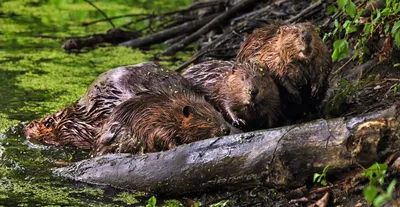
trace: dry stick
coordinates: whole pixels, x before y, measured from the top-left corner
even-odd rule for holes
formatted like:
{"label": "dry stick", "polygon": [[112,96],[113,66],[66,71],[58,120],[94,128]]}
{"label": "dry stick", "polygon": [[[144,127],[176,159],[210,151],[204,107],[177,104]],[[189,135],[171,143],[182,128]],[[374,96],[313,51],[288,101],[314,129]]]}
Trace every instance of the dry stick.
{"label": "dry stick", "polygon": [[107,19],[103,19],[97,20],[90,22],[86,22],[82,23],[82,26],[89,26],[96,23],[100,22],[107,21],[111,20],[116,19],[127,17],[131,17],[144,16],[149,16],[152,14],[129,14],[125,15],[122,15],[118,16],[110,17]]}
{"label": "dry stick", "polygon": [[190,32],[197,29],[205,24],[217,15],[212,15],[206,17],[202,19],[184,23],[184,24],[170,28],[160,32],[144,37],[136,39],[121,43],[120,46],[128,46],[136,48],[152,44],[159,43],[181,34]]}
{"label": "dry stick", "polygon": [[112,19],[109,19],[107,15],[94,4],[88,0],[83,0],[88,3],[92,6],[98,11],[105,17],[105,20],[106,18],[114,29],[115,27],[115,26],[111,20]]}
{"label": "dry stick", "polygon": [[293,17],[285,21],[285,22],[289,23],[293,23],[307,14],[310,15],[310,12],[316,8],[322,5],[322,1],[320,0],[318,0],[316,3],[312,4],[308,7],[300,12],[300,13]]}
{"label": "dry stick", "polygon": [[[222,35],[216,39],[211,43],[204,47],[198,52],[188,60],[179,66],[177,67],[175,71],[180,72],[189,65],[195,61],[201,56],[207,52],[212,46],[217,47],[222,44],[232,36],[232,33],[227,33],[227,35]],[[215,44],[213,43],[218,42]]]}
{"label": "dry stick", "polygon": [[165,51],[156,56],[160,57],[164,55],[169,55],[173,54],[179,50],[183,48],[189,44],[197,40],[204,34],[208,32],[219,24],[220,24],[224,21],[235,15],[241,10],[254,3],[258,3],[260,1],[258,0],[244,0],[239,3],[227,11],[221,14],[216,17],[210,22],[204,26],[199,30],[193,34],[187,37],[181,41],[168,47]]}

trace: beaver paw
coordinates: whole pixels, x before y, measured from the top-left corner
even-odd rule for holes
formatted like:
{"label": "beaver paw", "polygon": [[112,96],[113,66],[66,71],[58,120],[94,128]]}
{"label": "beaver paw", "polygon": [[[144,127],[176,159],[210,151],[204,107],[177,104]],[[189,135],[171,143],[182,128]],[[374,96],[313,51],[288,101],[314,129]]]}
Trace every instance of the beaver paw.
{"label": "beaver paw", "polygon": [[238,118],[236,119],[234,119],[232,123],[232,125],[236,127],[245,126],[246,125],[246,121],[242,119]]}

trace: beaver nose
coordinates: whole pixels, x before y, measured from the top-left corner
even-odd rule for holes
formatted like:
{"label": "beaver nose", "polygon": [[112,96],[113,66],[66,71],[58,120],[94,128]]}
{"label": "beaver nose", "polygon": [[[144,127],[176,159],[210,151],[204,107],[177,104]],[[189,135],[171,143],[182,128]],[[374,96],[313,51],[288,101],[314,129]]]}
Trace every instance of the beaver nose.
{"label": "beaver nose", "polygon": [[255,87],[255,88],[250,89],[249,92],[251,96],[251,99],[255,99],[259,91],[259,89]]}
{"label": "beaver nose", "polygon": [[226,126],[227,125],[222,125],[221,127],[221,131],[223,135],[229,135],[230,133],[230,127]]}
{"label": "beaver nose", "polygon": [[307,32],[308,31],[303,31],[302,36],[302,38],[305,43],[305,44],[309,45],[311,43],[312,39],[312,37],[311,33]]}

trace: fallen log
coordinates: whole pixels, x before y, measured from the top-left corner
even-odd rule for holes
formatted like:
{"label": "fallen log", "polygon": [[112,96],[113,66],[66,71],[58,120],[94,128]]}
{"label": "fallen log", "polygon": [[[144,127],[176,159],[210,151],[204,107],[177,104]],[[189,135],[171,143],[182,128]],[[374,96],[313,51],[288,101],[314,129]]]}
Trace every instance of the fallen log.
{"label": "fallen log", "polygon": [[118,28],[114,29],[110,29],[106,34],[96,34],[92,35],[89,37],[80,37],[68,39],[63,45],[62,48],[67,51],[79,50],[84,48],[87,47],[93,47],[97,45],[97,44],[106,43],[116,44],[122,42],[139,37],[140,33],[136,31],[125,31]]}
{"label": "fallen log", "polygon": [[209,139],[181,146],[168,151],[141,155],[119,154],[111,154],[81,161],[67,167],[59,168],[54,171],[57,175],[74,180],[93,184],[108,185],[119,188],[132,190],[143,191],[159,194],[178,195],[209,190],[234,190],[246,187],[262,185],[277,188],[290,188],[304,185],[307,180],[311,179],[315,172],[321,172],[324,167],[330,165],[328,173],[334,173],[362,166],[367,167],[377,161],[381,161],[400,148],[400,122],[398,109],[393,107],[387,110],[349,119],[339,118],[328,120],[321,119],[308,123],[217,138]]}

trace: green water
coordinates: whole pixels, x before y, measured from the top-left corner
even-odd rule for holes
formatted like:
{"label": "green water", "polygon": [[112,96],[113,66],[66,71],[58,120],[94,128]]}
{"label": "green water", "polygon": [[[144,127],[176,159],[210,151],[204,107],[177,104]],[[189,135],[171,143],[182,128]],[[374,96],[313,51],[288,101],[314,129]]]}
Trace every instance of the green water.
{"label": "green water", "polygon": [[[104,18],[91,6],[82,0],[0,0],[0,158],[0,206],[122,206],[137,203],[141,197],[137,197],[131,192],[122,192],[109,188],[94,186],[89,186],[60,179],[51,175],[51,169],[57,166],[55,162],[69,162],[81,159],[86,156],[86,152],[70,149],[61,149],[31,144],[22,133],[22,129],[28,121],[42,117],[74,102],[84,93],[88,85],[101,73],[114,67],[138,63],[150,60],[156,50],[144,52],[135,49],[120,47],[101,47],[82,54],[66,54],[61,47],[65,37],[89,35],[95,33],[103,33],[112,27],[109,23],[103,22],[86,27],[81,26],[81,23]],[[109,16],[115,16],[124,14],[160,12],[178,9],[189,4],[191,0],[176,0],[172,1],[156,0],[91,0]],[[132,19],[125,18],[112,21],[117,25],[121,25]],[[139,30],[145,23],[134,25]],[[174,64],[167,61],[163,61],[167,65]]]}

